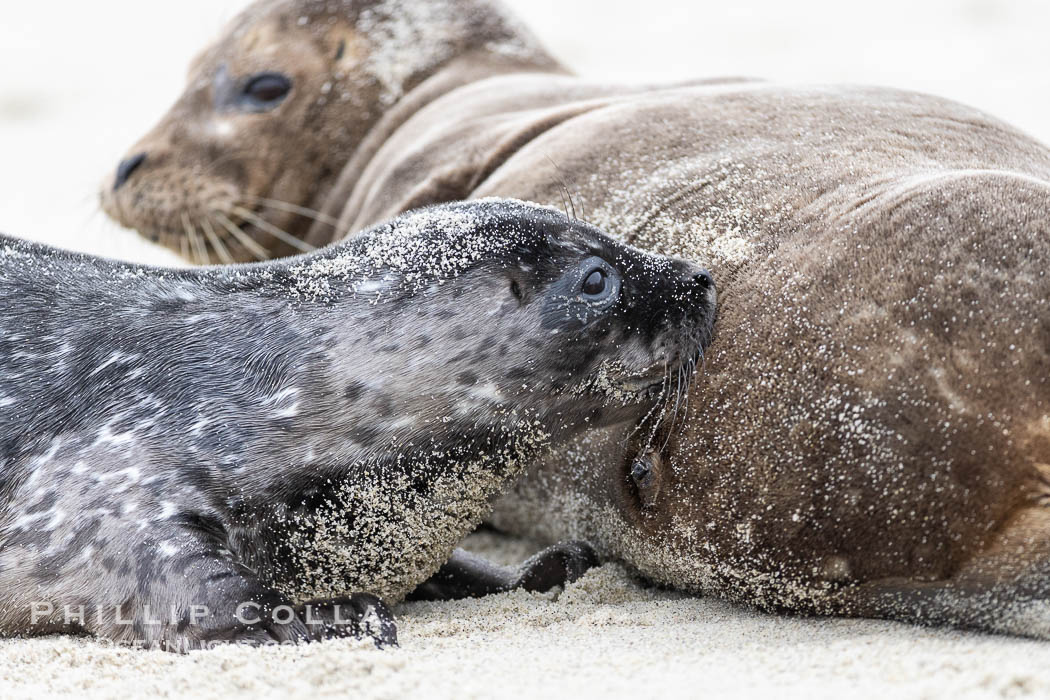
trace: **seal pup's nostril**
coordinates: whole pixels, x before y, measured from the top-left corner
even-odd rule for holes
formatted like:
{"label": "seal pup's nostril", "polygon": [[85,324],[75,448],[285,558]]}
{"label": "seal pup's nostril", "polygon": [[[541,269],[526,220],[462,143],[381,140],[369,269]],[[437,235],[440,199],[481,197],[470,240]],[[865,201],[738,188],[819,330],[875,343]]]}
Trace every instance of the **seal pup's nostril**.
{"label": "seal pup's nostril", "polygon": [[118,166],[114,182],[113,189],[115,191],[125,184],[136,169],[145,161],[147,154],[143,152],[122,161]]}
{"label": "seal pup's nostril", "polygon": [[705,270],[702,270],[694,274],[693,279],[694,283],[706,290],[712,288],[714,283],[713,278],[709,272]]}

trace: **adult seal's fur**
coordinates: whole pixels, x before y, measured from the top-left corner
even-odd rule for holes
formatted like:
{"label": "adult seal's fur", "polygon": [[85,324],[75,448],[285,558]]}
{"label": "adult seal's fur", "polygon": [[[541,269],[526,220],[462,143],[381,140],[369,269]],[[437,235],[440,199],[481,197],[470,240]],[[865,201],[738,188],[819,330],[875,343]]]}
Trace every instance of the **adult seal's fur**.
{"label": "adult seal's fur", "polygon": [[[527,461],[592,426],[632,423],[659,408],[668,373],[690,370],[710,335],[715,299],[710,277],[695,265],[633,250],[557,212],[513,202],[489,201],[434,208],[397,219],[323,252],[282,262],[192,270],[165,270],[107,261],[3,237],[0,248],[0,634],[82,632],[113,640],[182,649],[229,641],[258,643],[361,634],[393,642],[394,624],[379,598],[397,602],[445,562],[453,548],[488,513],[490,501]],[[578,554],[571,547],[533,561],[519,582],[528,588],[551,584],[551,567]]]}
{"label": "adult seal's fur", "polygon": [[[708,354],[703,392],[694,392],[684,430],[647,449],[614,430],[592,431],[585,444],[535,468],[499,506],[493,520],[505,528],[551,540],[578,536],[658,582],[776,609],[887,617],[1050,637],[1050,387],[1050,277],[1050,149],[982,112],[938,98],[898,90],[851,87],[789,87],[741,81],[662,87],[601,86],[564,75],[498,8],[483,0],[390,2],[296,2],[253,6],[195,65],[190,89],[169,118],[132,151],[150,153],[138,171],[108,196],[107,210],[146,233],[171,213],[142,193],[161,192],[193,202],[190,211],[213,211],[227,200],[198,196],[177,180],[205,174],[244,203],[280,198],[287,168],[266,168],[246,155],[276,149],[295,158],[310,138],[379,113],[365,135],[331,140],[343,161],[294,168],[294,179],[316,185],[328,198],[292,197],[292,204],[322,210],[306,240],[317,245],[410,207],[454,199],[504,194],[560,206],[568,190],[578,211],[628,242],[709,264],[719,279],[722,296],[719,336]],[[292,86],[282,103],[265,112],[226,108],[229,80],[246,89],[262,70],[290,76]],[[350,65],[330,67],[339,35],[361,51]],[[412,66],[387,100],[376,97],[398,66]],[[299,236],[309,217],[290,214],[274,221]],[[422,21],[431,8],[443,14],[440,24]],[[164,231],[184,238],[177,222]]]}

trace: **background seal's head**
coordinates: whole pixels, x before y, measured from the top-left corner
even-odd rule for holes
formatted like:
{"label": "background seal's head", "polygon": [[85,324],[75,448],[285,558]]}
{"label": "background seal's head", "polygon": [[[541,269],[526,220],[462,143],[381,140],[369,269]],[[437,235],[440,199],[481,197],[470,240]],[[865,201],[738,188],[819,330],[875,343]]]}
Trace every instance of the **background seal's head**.
{"label": "background seal's head", "polygon": [[130,149],[102,184],[101,205],[111,218],[197,263],[259,260],[307,249],[300,241],[339,173],[376,123],[415,87],[456,58],[469,57],[472,65],[491,62],[511,67],[551,67],[553,63],[524,29],[487,0],[264,0],[249,7],[229,24],[223,35],[192,62],[185,91],[157,126]]}

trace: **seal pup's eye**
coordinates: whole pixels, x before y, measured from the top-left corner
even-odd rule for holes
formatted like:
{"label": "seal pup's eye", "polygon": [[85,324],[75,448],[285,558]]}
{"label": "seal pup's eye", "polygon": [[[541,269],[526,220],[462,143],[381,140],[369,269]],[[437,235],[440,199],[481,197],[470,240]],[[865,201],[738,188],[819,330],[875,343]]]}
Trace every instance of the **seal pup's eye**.
{"label": "seal pup's eye", "polygon": [[576,293],[581,300],[589,304],[604,303],[610,302],[616,298],[620,290],[620,279],[617,271],[600,257],[592,256],[580,262],[576,279]]}
{"label": "seal pup's eye", "polygon": [[250,78],[244,88],[244,97],[259,106],[274,107],[282,101],[290,91],[292,86],[291,80],[279,73],[261,73]]}
{"label": "seal pup's eye", "polygon": [[607,274],[604,269],[598,268],[590,272],[585,278],[582,287],[583,294],[590,296],[599,296],[603,295],[607,287]]}

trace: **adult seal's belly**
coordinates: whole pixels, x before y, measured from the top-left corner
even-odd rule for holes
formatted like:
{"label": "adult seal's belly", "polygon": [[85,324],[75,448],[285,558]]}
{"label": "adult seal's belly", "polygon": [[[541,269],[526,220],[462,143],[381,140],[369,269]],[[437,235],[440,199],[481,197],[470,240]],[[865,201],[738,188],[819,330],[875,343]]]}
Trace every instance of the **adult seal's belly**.
{"label": "adult seal's belly", "polygon": [[[693,367],[712,330],[714,293],[709,275],[693,264],[641,252],[551,210],[500,200],[437,207],[405,216],[322,252],[275,263],[170,271],[109,261],[0,238],[0,634],[81,632],[111,640],[180,650],[220,642],[295,642],[350,635],[393,641],[394,625],[378,597],[397,602],[439,568],[462,538],[489,512],[491,499],[531,461],[596,425],[633,424],[669,401],[664,376]],[[522,586],[537,587],[564,550],[526,570]]]}
{"label": "adult seal's belly", "polygon": [[[347,11],[342,20],[368,41],[361,66],[404,49],[401,36],[430,36],[440,49],[390,106],[353,90],[354,74],[319,71],[311,80],[329,79],[382,113],[351,149],[338,177],[319,169],[299,169],[295,176],[320,183],[327,195],[303,205],[322,210],[308,232],[305,213],[295,233],[319,245],[402,210],[439,201],[503,194],[560,206],[570,197],[577,213],[636,245],[693,259],[712,268],[723,298],[717,338],[707,354],[705,375],[684,408],[685,428],[647,446],[627,440],[619,429],[591,431],[582,444],[533,469],[497,507],[496,524],[547,539],[582,537],[658,582],[776,609],[888,617],[1050,637],[1047,498],[1050,457],[1049,317],[1050,152],[1045,146],[982,112],[943,99],[896,90],[852,87],[788,87],[736,81],[660,88],[595,85],[562,74],[503,13],[480,1],[445,4],[441,32],[396,33]],[[480,17],[492,37],[516,36],[518,52],[480,40],[449,55],[446,40]],[[270,145],[261,124],[282,124],[281,106],[220,147]],[[312,4],[289,2],[268,14],[260,7],[243,20],[256,30]],[[207,58],[196,67],[194,86],[215,85],[222,61]],[[409,23],[420,2],[368,4]],[[317,112],[319,128],[351,116],[334,108]],[[217,117],[211,103],[203,102],[191,118],[203,124]],[[145,142],[168,154],[164,123]],[[144,169],[126,194],[161,182]],[[251,48],[234,48],[232,62],[248,64]],[[170,150],[192,163],[192,151],[183,145]],[[273,70],[293,70],[274,57]]]}

